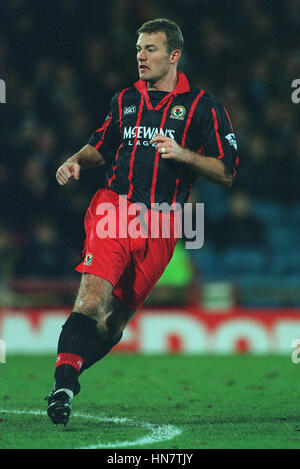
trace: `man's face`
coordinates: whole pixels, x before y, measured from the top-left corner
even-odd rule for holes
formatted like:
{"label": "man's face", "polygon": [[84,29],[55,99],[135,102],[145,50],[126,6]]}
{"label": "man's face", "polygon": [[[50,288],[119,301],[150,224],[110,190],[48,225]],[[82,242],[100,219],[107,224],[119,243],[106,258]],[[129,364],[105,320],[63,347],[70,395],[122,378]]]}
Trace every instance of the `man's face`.
{"label": "man's face", "polygon": [[151,82],[155,82],[166,76],[169,71],[172,60],[172,54],[169,54],[167,50],[167,44],[165,32],[158,32],[151,34],[143,33],[139,35],[138,40],[136,45],[137,49],[137,58],[139,75],[140,79]]}

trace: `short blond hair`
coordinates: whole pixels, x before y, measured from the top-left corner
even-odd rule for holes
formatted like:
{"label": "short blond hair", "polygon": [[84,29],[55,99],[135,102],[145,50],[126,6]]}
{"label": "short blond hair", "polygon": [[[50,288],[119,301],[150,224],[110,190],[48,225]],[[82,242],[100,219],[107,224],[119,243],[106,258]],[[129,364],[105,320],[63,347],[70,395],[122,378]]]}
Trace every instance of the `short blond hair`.
{"label": "short blond hair", "polygon": [[164,18],[158,18],[153,20],[148,21],[141,26],[137,31],[138,36],[143,33],[150,34],[161,32],[165,33],[167,41],[167,49],[170,54],[174,50],[178,50],[183,51],[184,41],[183,36],[181,30],[178,25],[174,22],[168,19]]}

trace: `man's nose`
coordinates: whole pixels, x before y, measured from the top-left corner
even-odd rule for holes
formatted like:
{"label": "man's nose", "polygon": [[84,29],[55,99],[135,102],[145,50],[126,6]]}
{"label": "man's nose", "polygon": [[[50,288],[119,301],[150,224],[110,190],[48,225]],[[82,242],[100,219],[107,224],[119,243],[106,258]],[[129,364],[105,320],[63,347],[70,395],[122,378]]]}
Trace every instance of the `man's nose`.
{"label": "man's nose", "polygon": [[145,50],[141,50],[138,54],[138,58],[137,56],[138,60],[139,60],[141,61],[146,59],[146,54]]}

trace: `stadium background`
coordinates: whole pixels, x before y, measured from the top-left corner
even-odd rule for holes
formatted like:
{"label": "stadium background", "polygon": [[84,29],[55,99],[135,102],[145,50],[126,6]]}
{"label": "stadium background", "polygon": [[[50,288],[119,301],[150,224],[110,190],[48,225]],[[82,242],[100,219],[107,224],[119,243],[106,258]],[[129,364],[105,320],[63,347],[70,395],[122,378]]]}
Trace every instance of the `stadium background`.
{"label": "stadium background", "polygon": [[[183,250],[180,244],[173,261],[146,304],[146,308],[153,308],[152,320],[165,310],[169,325],[179,321],[173,331],[158,320],[157,330],[165,329],[169,344],[165,350],[180,350],[180,343],[189,340],[195,325],[192,319],[198,316],[208,331],[227,319],[242,320],[241,332],[231,332],[239,351],[249,349],[247,342],[259,351],[270,350],[266,337],[270,331],[279,337],[273,327],[279,317],[289,331],[285,337],[283,349],[286,353],[300,328],[300,248],[300,186],[298,180],[300,165],[300,133],[299,106],[291,101],[291,82],[299,76],[300,52],[299,48],[300,4],[297,0],[279,1],[231,0],[225,1],[142,1],[120,0],[104,1],[56,0],[50,1],[13,0],[1,3],[0,32],[0,77],[5,80],[7,93],[6,104],[0,104],[1,120],[0,198],[1,202],[0,237],[0,274],[1,334],[12,351],[22,352],[33,346],[33,334],[27,331],[24,318],[30,318],[31,329],[37,328],[39,315],[65,315],[69,310],[78,285],[78,275],[73,269],[79,260],[84,238],[83,216],[93,194],[103,182],[102,170],[82,171],[81,182],[62,189],[56,184],[55,173],[59,164],[85,144],[90,134],[105,118],[111,97],[117,89],[128,86],[137,79],[135,51],[136,30],[144,21],[156,17],[169,17],[181,26],[185,40],[185,48],[179,68],[185,72],[193,85],[206,89],[228,107],[238,141],[240,161],[237,176],[231,191],[199,178],[194,188],[192,201],[205,202],[205,245],[199,250]],[[40,340],[36,339],[36,352],[49,340],[47,351],[55,349],[58,324]],[[202,352],[201,330],[188,350]],[[139,346],[128,338],[127,350],[139,350]],[[155,344],[155,338],[146,335],[146,343]],[[231,350],[234,346],[226,347],[227,338],[219,350]],[[185,326],[186,332],[184,338],[177,335]],[[132,331],[139,327],[133,320]],[[257,347],[259,334],[264,335]],[[147,328],[153,330],[153,322]]]}

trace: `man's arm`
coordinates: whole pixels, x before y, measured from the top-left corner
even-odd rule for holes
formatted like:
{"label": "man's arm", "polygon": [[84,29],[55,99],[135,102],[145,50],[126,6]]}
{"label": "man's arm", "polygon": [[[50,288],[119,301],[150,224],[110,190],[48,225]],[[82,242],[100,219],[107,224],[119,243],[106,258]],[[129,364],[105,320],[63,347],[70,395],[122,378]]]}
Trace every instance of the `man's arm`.
{"label": "man's arm", "polygon": [[233,180],[233,176],[226,167],[222,160],[215,157],[211,157],[202,155],[191,151],[186,149],[182,149],[184,154],[182,155],[182,159],[181,161],[191,168],[193,171],[209,180],[218,184],[223,185],[227,187],[231,187]]}
{"label": "man's arm", "polygon": [[[151,140],[150,144],[157,142],[157,149],[163,159],[170,159],[179,163],[186,164],[192,170],[203,177],[213,182],[227,187],[231,187],[233,180],[233,176],[226,167],[222,160],[215,157],[204,156],[182,147],[174,140],[160,134]],[[162,152],[163,147],[165,151]]]}
{"label": "man's arm", "polygon": [[60,166],[56,174],[56,178],[59,184],[63,186],[69,183],[72,179],[79,180],[81,169],[91,168],[104,165],[107,162],[112,161],[120,143],[120,130],[118,120],[118,104],[117,106],[118,93],[117,92],[111,101],[110,112],[106,117],[101,127],[94,131],[90,137],[88,142],[84,147],[69,158],[64,164]]}
{"label": "man's arm", "polygon": [[56,176],[57,182],[62,186],[67,185],[72,179],[79,180],[81,168],[82,169],[90,168],[103,165],[105,161],[101,154],[90,144],[86,144],[83,148],[70,157],[66,162],[61,165],[57,171]]}

